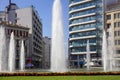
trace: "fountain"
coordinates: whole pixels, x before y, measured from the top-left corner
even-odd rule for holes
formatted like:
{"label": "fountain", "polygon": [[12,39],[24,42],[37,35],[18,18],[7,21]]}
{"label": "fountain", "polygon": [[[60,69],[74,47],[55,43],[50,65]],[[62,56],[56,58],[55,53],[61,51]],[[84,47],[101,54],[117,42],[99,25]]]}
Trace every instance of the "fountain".
{"label": "fountain", "polygon": [[14,72],[15,70],[15,56],[16,58],[15,49],[15,44],[14,33],[12,32],[10,37],[9,50],[8,65],[8,69],[10,72]]}
{"label": "fountain", "polygon": [[106,33],[104,29],[103,32],[103,39],[102,50],[103,56],[102,54],[103,58],[103,65],[104,71],[117,71],[118,67],[116,66],[117,64],[117,62],[115,58],[116,56],[115,46],[114,41],[114,36],[112,32],[112,27],[110,27],[109,32],[108,40],[106,37]]}
{"label": "fountain", "polygon": [[66,64],[65,52],[64,39],[64,32],[62,18],[62,9],[61,0],[54,0],[52,16],[52,43],[51,58],[51,71],[54,72],[66,72],[67,71]]}
{"label": "fountain", "polygon": [[0,28],[0,43],[1,41],[0,46],[0,72],[7,71],[7,60],[8,62],[7,57],[7,51],[6,40],[5,29],[2,25]]}
{"label": "fountain", "polygon": [[103,40],[102,47],[102,51],[103,55],[102,53],[103,58],[102,56],[103,62],[103,70],[106,72],[108,68],[108,63],[107,65],[108,61],[107,48],[107,42],[106,33],[104,29],[103,32]]}
{"label": "fountain", "polygon": [[20,70],[23,71],[24,71],[25,67],[25,54],[24,45],[24,41],[22,39],[21,45],[20,58]]}
{"label": "fountain", "polygon": [[109,67],[110,65],[109,69],[110,71],[114,71],[116,67],[115,64],[116,64],[115,61],[115,56],[116,54],[114,40],[114,35],[112,29],[112,27],[110,27],[109,32],[108,42],[108,46],[109,58]]}
{"label": "fountain", "polygon": [[87,47],[86,48],[87,52],[86,56],[87,62],[87,70],[90,70],[90,49],[89,40],[87,40]]}

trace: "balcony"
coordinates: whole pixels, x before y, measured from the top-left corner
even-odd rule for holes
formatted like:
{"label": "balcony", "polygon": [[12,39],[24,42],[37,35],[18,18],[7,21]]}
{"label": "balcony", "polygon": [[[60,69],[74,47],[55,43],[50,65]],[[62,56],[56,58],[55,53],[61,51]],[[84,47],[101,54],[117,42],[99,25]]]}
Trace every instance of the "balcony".
{"label": "balcony", "polygon": [[95,6],[97,5],[92,5],[94,6],[91,6],[83,8],[70,11],[69,14],[76,12],[77,12],[89,9],[97,7]]}
{"label": "balcony", "polygon": [[74,40],[85,39],[92,38],[96,38],[96,35],[92,35],[94,36],[90,36],[80,37],[72,38],[68,39],[71,41]]}
{"label": "balcony", "polygon": [[70,31],[69,34],[81,32],[89,31],[96,30],[96,28],[87,28],[89,29],[78,30],[74,31]]}
{"label": "balcony", "polygon": [[71,24],[68,26],[70,27],[74,26],[79,25],[87,24],[96,22],[96,20],[91,20],[93,21],[89,21],[85,22],[87,21],[79,23]]}
{"label": "balcony", "polygon": [[92,1],[93,0],[86,0],[78,2],[70,3],[69,7],[70,7],[81,4]]}
{"label": "balcony", "polygon": [[[75,55],[86,54],[89,52],[73,52],[70,54]],[[91,51],[88,53],[93,54],[97,53],[95,52],[97,51]]]}
{"label": "balcony", "polygon": [[[76,45],[70,45],[69,48],[78,47],[84,47],[88,45],[86,44],[78,44]],[[90,45],[94,46],[98,45],[95,43],[89,43]]]}
{"label": "balcony", "polygon": [[71,20],[81,18],[85,17],[92,16],[96,15],[96,13],[90,13],[92,14],[87,14],[75,17],[70,18],[69,20]]}

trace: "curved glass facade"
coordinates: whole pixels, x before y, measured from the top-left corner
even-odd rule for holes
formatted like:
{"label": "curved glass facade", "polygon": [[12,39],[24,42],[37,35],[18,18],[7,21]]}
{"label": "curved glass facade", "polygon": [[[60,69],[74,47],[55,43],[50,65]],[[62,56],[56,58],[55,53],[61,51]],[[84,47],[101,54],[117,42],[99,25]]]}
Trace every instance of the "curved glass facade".
{"label": "curved glass facade", "polygon": [[92,36],[97,34],[96,31],[89,31],[87,32],[81,32],[70,34],[69,38],[70,36],[70,38],[83,37],[88,36]]}
{"label": "curved glass facade", "polygon": [[76,2],[85,1],[83,0],[69,0],[69,4],[76,3]]}
{"label": "curved glass facade", "polygon": [[71,10],[69,11],[79,9],[91,6],[95,5],[95,3],[93,2],[87,2],[89,3],[78,5],[76,5],[72,7],[68,10]]}
{"label": "curved glass facade", "polygon": [[[77,47],[86,46],[87,44],[87,40],[85,39],[81,39],[83,40],[79,40],[71,41],[69,45],[73,47]],[[96,38],[91,38],[93,39],[89,39],[90,45],[96,45],[95,42],[96,42]]]}
{"label": "curved glass facade", "polygon": [[94,28],[96,28],[97,24],[96,26],[96,23],[88,23],[90,24],[86,24],[74,26],[69,28],[69,31],[73,31],[82,30]]}
{"label": "curved glass facade", "polygon": [[[102,17],[102,0],[69,0],[69,26],[70,24],[69,29],[69,33],[70,31],[69,38],[69,51],[70,55],[69,57],[71,60],[72,61],[73,56],[77,55],[76,56],[76,60],[75,57],[74,59],[76,62],[73,61],[72,65],[74,66],[74,62],[76,64],[77,61],[77,64],[78,68],[80,65],[79,66],[79,61],[83,61],[86,56],[85,56],[87,53],[86,48],[87,42],[89,39],[90,46],[90,50],[91,58],[95,59],[96,58],[101,57],[97,55],[102,53],[100,53],[101,49],[101,43],[102,39],[101,38],[102,32],[101,28],[103,27],[102,24],[103,24],[102,21],[103,20]],[[91,9],[91,6],[95,6],[93,7]],[[83,22],[88,22],[90,23],[85,23]],[[78,24],[78,25],[72,25],[74,24]],[[92,21],[96,21],[97,22],[92,22]],[[91,36],[95,36],[96,37],[91,37]],[[79,24],[80,23],[84,23],[83,24]],[[74,40],[71,39],[74,38]],[[79,38],[80,36],[80,40]],[[77,3],[79,4],[76,4]],[[73,4],[75,5],[72,5]],[[93,13],[95,14],[92,14]],[[91,14],[93,15],[90,15]],[[82,31],[83,30],[85,31]]]}
{"label": "curved glass facade", "polygon": [[70,21],[70,24],[74,24],[83,22],[87,21],[96,20],[96,16],[91,16],[87,17],[76,19]]}
{"label": "curved glass facade", "polygon": [[73,13],[72,12],[69,16],[70,18],[80,16],[89,14],[94,13],[97,11],[94,9],[90,9],[92,10],[86,10]]}

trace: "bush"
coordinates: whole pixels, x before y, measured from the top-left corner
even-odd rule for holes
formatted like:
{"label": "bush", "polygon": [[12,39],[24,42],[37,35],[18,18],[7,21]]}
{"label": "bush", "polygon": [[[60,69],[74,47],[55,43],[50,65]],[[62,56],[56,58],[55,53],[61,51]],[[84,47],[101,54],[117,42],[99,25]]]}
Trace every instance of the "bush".
{"label": "bush", "polygon": [[51,73],[53,72],[45,73],[28,73],[22,72],[24,73],[0,73],[0,76],[80,76],[87,75],[85,76],[92,75],[120,75],[120,72],[72,72],[58,73]]}

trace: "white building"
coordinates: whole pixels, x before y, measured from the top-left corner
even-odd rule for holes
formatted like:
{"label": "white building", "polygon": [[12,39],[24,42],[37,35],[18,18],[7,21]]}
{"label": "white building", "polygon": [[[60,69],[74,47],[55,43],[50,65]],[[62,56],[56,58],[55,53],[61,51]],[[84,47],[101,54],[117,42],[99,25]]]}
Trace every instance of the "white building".
{"label": "white building", "polygon": [[13,3],[10,3],[8,7],[7,5],[5,12],[0,12],[0,20],[5,21],[11,21],[11,22],[19,25],[26,26],[29,28],[29,49],[30,59],[32,63],[34,66],[34,68],[40,68],[42,65],[42,23],[39,17],[37,12],[33,6],[32,6],[25,8],[19,9],[17,5]]}
{"label": "white building", "polygon": [[[30,47],[29,48],[32,59],[34,66],[35,64],[37,68],[39,63],[40,64],[42,56],[42,24],[40,19],[39,18],[37,11],[36,12],[33,6],[30,7],[21,9],[17,9],[16,11],[17,15],[17,20],[18,18],[17,23],[18,24],[20,24],[24,26],[26,25],[30,28],[29,33]],[[42,66],[41,64],[40,66]]]}

